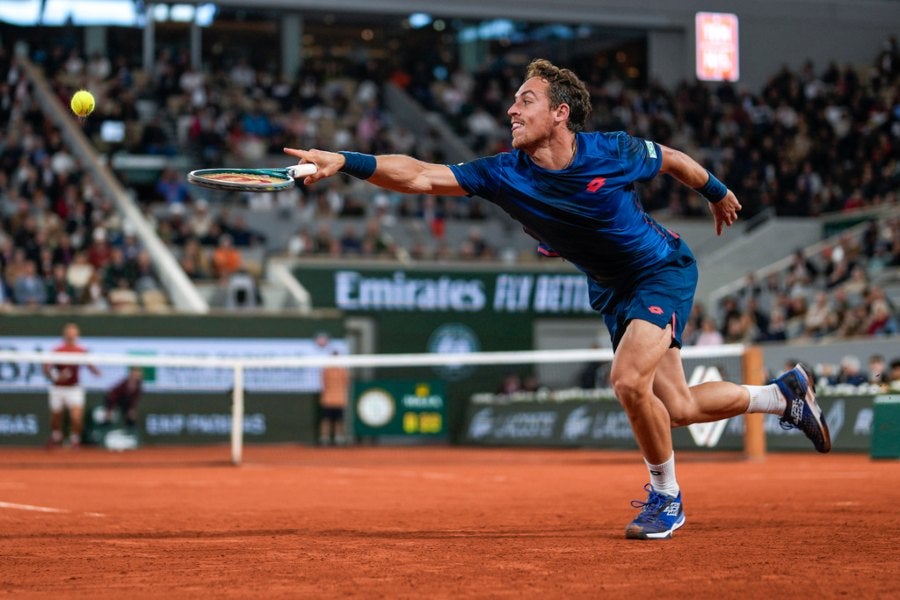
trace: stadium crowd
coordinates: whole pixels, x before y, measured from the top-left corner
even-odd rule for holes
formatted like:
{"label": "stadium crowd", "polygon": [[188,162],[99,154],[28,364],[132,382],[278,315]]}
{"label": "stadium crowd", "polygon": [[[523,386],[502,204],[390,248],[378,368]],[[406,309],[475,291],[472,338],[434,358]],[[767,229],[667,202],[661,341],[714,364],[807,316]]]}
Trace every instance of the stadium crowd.
{"label": "stadium crowd", "polygon": [[[187,52],[161,51],[150,73],[141,71],[125,56],[84,55],[77,49],[57,45],[32,52],[62,100],[76,87],[89,87],[98,97],[98,112],[82,124],[99,151],[189,157],[195,164],[260,164],[286,146],[344,148],[376,153],[401,152],[440,162],[441,144],[392,125],[375,81],[390,80],[404,88],[428,109],[439,110],[478,154],[507,149],[506,104],[519,82],[520,70],[497,59],[475,74],[451,66],[446,77],[435,77],[432,66],[413,63],[404,66],[333,59],[308,60],[296,81],[287,81],[244,60],[211,59],[201,72],[192,68]],[[781,215],[804,216],[897,202],[900,177],[900,64],[896,40],[890,40],[871,67],[830,65],[818,74],[810,62],[799,73],[782,68],[758,94],[726,84],[715,87],[685,83],[670,91],[654,83],[637,87],[613,65],[588,57],[570,65],[588,81],[594,101],[593,128],[605,130],[621,129],[687,150],[711,166],[740,196],[746,217],[767,209]],[[0,122],[7,124],[0,152],[0,303],[34,306],[78,305],[130,309],[149,301],[161,287],[145,250],[39,111],[11,52],[5,48],[0,56]],[[790,270],[755,282],[711,312],[699,303],[684,338],[698,344],[898,333],[897,310],[873,280],[883,268],[900,265],[900,229],[895,221],[872,225],[860,239],[845,239],[819,256],[803,258]],[[392,195],[345,177],[313,189],[300,188],[274,196],[243,198],[246,205],[305,215],[303,223],[320,223],[315,229],[299,228],[282,251],[293,256],[492,260],[498,253],[477,225],[488,218],[480,203],[461,199]],[[226,209],[211,210],[210,203],[184,183],[184,173],[167,168],[152,189],[137,191],[146,214],[194,280],[225,279],[248,268],[245,251],[265,245],[266,236]],[[702,198],[659,177],[641,191],[646,207],[678,216],[706,215]],[[383,230],[399,219],[417,219],[422,236],[404,248]],[[453,248],[444,233],[448,220],[470,223],[468,236]],[[122,139],[108,139],[100,129],[106,121],[122,121]]]}
{"label": "stadium crowd", "polygon": [[883,286],[875,283],[883,279],[896,290],[900,285],[900,219],[893,218],[884,222],[870,222],[861,236],[841,234],[837,242],[827,246],[818,254],[806,257],[800,248],[794,254],[787,269],[771,273],[761,281],[752,273],[748,274],[740,291],[722,299],[717,313],[709,311],[702,303],[696,302],[684,333],[685,343],[692,345],[712,345],[807,339],[814,340],[868,336],[897,335],[900,331],[896,307]]}

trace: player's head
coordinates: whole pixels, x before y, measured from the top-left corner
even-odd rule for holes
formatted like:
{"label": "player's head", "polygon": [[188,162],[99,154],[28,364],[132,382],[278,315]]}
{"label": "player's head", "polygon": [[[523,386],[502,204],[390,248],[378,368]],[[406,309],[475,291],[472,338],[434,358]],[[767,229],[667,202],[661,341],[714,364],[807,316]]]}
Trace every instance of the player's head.
{"label": "player's head", "polygon": [[80,333],[78,325],[74,323],[70,322],[71,323],[66,323],[63,329],[63,339],[65,343],[71,344],[75,344],[78,340]]}
{"label": "player's head", "polygon": [[527,68],[525,81],[516,93],[515,101],[507,112],[510,118],[512,127],[512,146],[517,149],[526,150],[540,146],[544,141],[551,138],[561,130],[576,132],[583,130],[591,110],[589,94],[583,82],[570,70],[557,67],[545,59],[535,59]]}
{"label": "player's head", "polygon": [[526,80],[534,78],[546,81],[550,110],[556,109],[563,105],[567,105],[569,110],[567,126],[571,131],[576,132],[584,130],[591,111],[591,102],[590,95],[583,81],[571,70],[558,67],[545,59],[535,59],[528,66],[526,72]]}

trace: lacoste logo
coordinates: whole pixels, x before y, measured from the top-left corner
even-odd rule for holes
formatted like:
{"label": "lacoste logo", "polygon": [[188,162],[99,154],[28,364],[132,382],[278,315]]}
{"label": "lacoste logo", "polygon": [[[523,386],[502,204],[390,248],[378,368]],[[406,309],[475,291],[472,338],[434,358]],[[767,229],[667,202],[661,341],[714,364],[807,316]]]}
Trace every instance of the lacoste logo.
{"label": "lacoste logo", "polygon": [[671,516],[678,516],[680,511],[681,503],[671,503],[663,511],[666,515]]}
{"label": "lacoste logo", "polygon": [[564,425],[562,437],[566,440],[572,440],[580,438],[588,434],[591,425],[593,421],[593,417],[589,413],[589,408],[582,406],[573,411],[566,420]]}
{"label": "lacoste logo", "polygon": [[662,475],[662,471],[650,470],[651,475],[655,476],[659,476]]}
{"label": "lacoste logo", "polygon": [[657,306],[651,306],[647,309],[652,313],[658,315],[663,313],[663,309]]}

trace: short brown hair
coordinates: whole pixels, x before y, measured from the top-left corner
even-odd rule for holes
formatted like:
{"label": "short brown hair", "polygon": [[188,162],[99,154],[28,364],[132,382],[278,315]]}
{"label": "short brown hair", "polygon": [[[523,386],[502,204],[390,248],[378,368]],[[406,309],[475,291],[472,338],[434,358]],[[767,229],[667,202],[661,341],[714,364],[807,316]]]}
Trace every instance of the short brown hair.
{"label": "short brown hair", "polygon": [[526,72],[526,79],[537,77],[547,81],[549,86],[550,107],[555,108],[564,103],[570,107],[570,114],[567,127],[572,131],[576,132],[584,130],[591,111],[591,104],[590,95],[585,85],[573,71],[565,68],[559,68],[546,59],[535,59],[528,66]]}

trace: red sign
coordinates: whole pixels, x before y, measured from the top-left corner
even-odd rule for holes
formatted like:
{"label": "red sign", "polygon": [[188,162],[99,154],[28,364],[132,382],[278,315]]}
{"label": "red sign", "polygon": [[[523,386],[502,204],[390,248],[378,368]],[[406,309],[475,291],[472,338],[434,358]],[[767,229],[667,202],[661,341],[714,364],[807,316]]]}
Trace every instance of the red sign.
{"label": "red sign", "polygon": [[696,74],[698,79],[702,81],[737,81],[739,77],[739,55],[738,18],[735,14],[723,13],[697,12],[695,20],[696,30]]}

